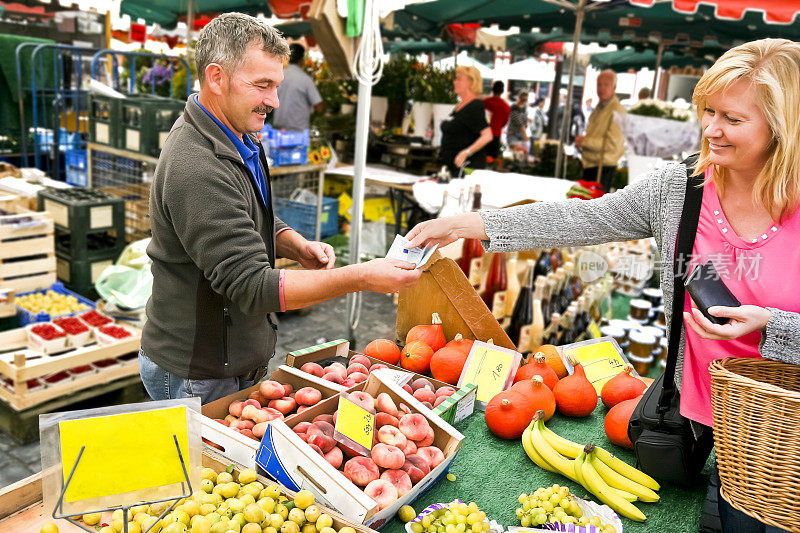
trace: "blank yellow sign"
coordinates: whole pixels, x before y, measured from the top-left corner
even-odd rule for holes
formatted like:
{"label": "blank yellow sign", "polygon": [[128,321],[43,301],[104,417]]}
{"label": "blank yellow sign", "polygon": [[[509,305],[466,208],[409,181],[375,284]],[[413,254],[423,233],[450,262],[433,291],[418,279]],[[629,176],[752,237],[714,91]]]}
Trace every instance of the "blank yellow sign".
{"label": "blank yellow sign", "polygon": [[85,449],[65,495],[65,502],[73,502],[173,484],[183,482],[185,478],[173,437],[176,436],[188,471],[189,466],[187,416],[185,406],[132,413],[59,422],[64,483],[84,445]]}

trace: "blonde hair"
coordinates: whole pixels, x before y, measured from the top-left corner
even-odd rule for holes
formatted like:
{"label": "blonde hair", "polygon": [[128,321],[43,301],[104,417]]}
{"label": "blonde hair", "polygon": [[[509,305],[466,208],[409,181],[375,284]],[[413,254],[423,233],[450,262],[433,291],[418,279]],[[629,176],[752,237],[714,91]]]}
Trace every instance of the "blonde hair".
{"label": "blonde hair", "polygon": [[[773,139],[768,148],[768,157],[753,186],[753,200],[766,208],[773,217],[778,214],[778,220],[795,210],[800,202],[800,135],[796,129],[800,119],[800,94],[795,88],[800,75],[800,44],[784,39],[764,39],[744,44],[731,49],[721,56],[699,81],[694,91],[692,102],[696,107],[697,117],[701,119],[709,96],[720,93],[742,79],[750,82],[756,91],[758,105],[769,126]],[[710,179],[721,192],[728,169],[712,167],[708,140],[703,138],[700,154],[693,175],[700,175],[709,167],[713,168]]]}
{"label": "blonde hair", "polygon": [[455,67],[456,74],[463,73],[473,81],[470,88],[472,92],[478,95],[482,95],[482,77],[479,71],[476,67],[469,65],[463,65]]}

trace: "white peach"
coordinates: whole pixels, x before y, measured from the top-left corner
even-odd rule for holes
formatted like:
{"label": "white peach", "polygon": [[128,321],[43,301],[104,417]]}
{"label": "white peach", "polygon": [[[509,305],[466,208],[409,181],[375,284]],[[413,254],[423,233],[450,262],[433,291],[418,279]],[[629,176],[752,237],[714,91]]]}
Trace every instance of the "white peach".
{"label": "white peach", "polygon": [[349,459],[344,466],[344,474],[350,481],[359,486],[364,487],[373,481],[379,479],[380,472],[378,467],[372,459],[366,457],[359,456]]}
{"label": "white peach", "polygon": [[304,387],[299,389],[295,395],[295,400],[298,404],[308,406],[312,406],[319,402],[322,398],[322,393],[318,390],[312,387]]}
{"label": "white peach", "polygon": [[285,394],[285,390],[282,384],[272,380],[268,380],[260,383],[259,388],[262,395],[268,400],[273,400],[282,398]]}
{"label": "white peach", "polygon": [[389,394],[384,392],[379,394],[376,399],[376,407],[379,412],[386,413],[396,418],[399,415],[397,406]]}
{"label": "white peach", "polygon": [[432,446],[426,447],[420,447],[418,450],[416,455],[420,456],[427,460],[431,470],[435,469],[437,466],[443,462],[445,458],[442,451],[438,447]]}
{"label": "white peach", "polygon": [[375,402],[373,397],[368,393],[359,391],[355,391],[348,395],[348,399],[357,405],[370,412],[375,414]]}
{"label": "white peach", "polygon": [[399,421],[396,417],[388,414],[384,412],[377,412],[375,419],[375,427],[380,429],[385,426],[391,426],[398,427]]}
{"label": "white peach", "polygon": [[302,365],[300,369],[302,371],[313,375],[321,378],[324,374],[324,370],[322,366],[313,362],[309,362]]}
{"label": "white peach", "polygon": [[387,470],[382,473],[380,479],[387,481],[393,485],[397,490],[399,497],[402,497],[412,490],[412,484],[409,474],[399,468],[394,470]]}
{"label": "white peach", "polygon": [[296,409],[297,405],[296,401],[292,398],[287,396],[279,399],[274,399],[269,402],[268,407],[275,409],[281,412],[284,416],[287,415]]}
{"label": "white peach", "polygon": [[425,438],[424,438],[416,442],[417,446],[421,448],[422,447],[426,447],[431,445],[435,439],[435,434],[433,429],[429,425]]}
{"label": "white peach", "polygon": [[377,479],[369,483],[364,490],[365,494],[374,500],[378,505],[378,509],[382,510],[390,506],[395,501],[398,499],[399,495],[396,487],[386,480]]}
{"label": "white peach", "polygon": [[403,415],[400,419],[398,426],[399,430],[410,440],[418,441],[422,440],[427,436],[429,425],[427,421],[423,415],[415,413]]}
{"label": "white peach", "polygon": [[404,464],[402,468],[409,476],[413,484],[420,482],[430,471],[429,463],[426,458],[416,454],[411,454],[405,458]]}
{"label": "white peach", "polygon": [[404,449],[408,441],[407,437],[395,427],[390,425],[385,425],[378,430],[377,434],[378,440],[382,443],[392,446],[394,446],[401,450]]}
{"label": "white peach", "polygon": [[432,404],[435,400],[436,397],[434,392],[426,387],[421,387],[414,391],[413,396],[421,402],[428,402]]}
{"label": "white peach", "polygon": [[366,375],[369,371],[368,367],[360,363],[352,363],[352,361],[350,365],[347,369],[347,374],[348,376],[356,372],[360,372]]}
{"label": "white peach", "polygon": [[242,411],[244,407],[244,402],[239,401],[235,401],[230,404],[229,409],[229,413],[233,416],[238,418],[242,416]]}
{"label": "white peach", "polygon": [[379,443],[374,445],[371,451],[371,458],[379,467],[389,469],[397,469],[401,468],[405,462],[405,456],[401,450],[394,446],[390,446],[383,443]]}
{"label": "white peach", "polygon": [[357,364],[361,364],[368,369],[372,364],[371,360],[367,356],[358,354],[351,357],[349,361],[349,365]]}

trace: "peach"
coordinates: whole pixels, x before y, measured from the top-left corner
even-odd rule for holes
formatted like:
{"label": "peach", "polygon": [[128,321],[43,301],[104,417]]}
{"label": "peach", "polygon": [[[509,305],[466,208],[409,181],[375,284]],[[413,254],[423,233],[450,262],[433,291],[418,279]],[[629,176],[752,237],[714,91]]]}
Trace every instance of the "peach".
{"label": "peach", "polygon": [[393,502],[397,500],[399,496],[398,491],[389,481],[378,479],[369,483],[364,490],[365,494],[374,500],[378,505],[378,509],[382,510],[390,506]]}
{"label": "peach", "polygon": [[252,420],[247,420],[241,419],[233,423],[231,423],[230,427],[238,430],[245,429],[251,430],[255,425]]}
{"label": "peach", "polygon": [[426,447],[420,447],[418,450],[416,455],[420,456],[427,460],[431,470],[435,469],[438,465],[442,463],[445,459],[442,451],[438,447],[432,446]]}
{"label": "peach", "polygon": [[440,404],[444,402],[447,398],[447,396],[438,396],[433,404],[433,406],[434,408],[438,406]]}
{"label": "peach", "polygon": [[284,389],[284,396],[288,396],[292,394],[293,392],[293,386],[290,384],[282,384],[282,385]]}
{"label": "peach", "polygon": [[338,410],[334,412],[332,416],[332,425],[335,427],[338,416]]}
{"label": "peach", "polygon": [[344,380],[341,375],[335,372],[328,372],[322,376],[322,379],[338,384],[342,384]]}
{"label": "peach", "polygon": [[410,440],[407,440],[405,447],[401,448],[405,456],[408,456],[412,454],[415,454],[418,448],[415,442]]}
{"label": "peach", "polygon": [[415,392],[419,389],[423,387],[430,389],[433,392],[435,392],[435,388],[429,380],[425,378],[418,378],[411,383],[412,388]]}
{"label": "peach", "polygon": [[423,402],[422,401],[422,405],[429,409],[433,409],[433,404],[427,401]]}
{"label": "peach", "polygon": [[257,408],[252,405],[248,404],[244,406],[242,412],[241,417],[246,419],[255,420],[256,413],[260,411],[260,407]]}
{"label": "peach", "polygon": [[254,440],[259,440],[250,429],[242,429],[238,431],[243,435]]}
{"label": "peach", "polygon": [[374,372],[374,371],[382,369],[389,368],[388,366],[382,363],[375,363],[370,366],[369,369],[370,372]]}
{"label": "peach", "polygon": [[229,414],[237,418],[242,416],[242,411],[244,406],[244,402],[238,401],[234,401],[236,402],[231,403],[229,407]]}
{"label": "peach", "polygon": [[382,473],[380,479],[387,481],[393,485],[397,490],[397,491],[400,498],[412,490],[412,484],[409,474],[399,468],[394,470],[387,470]]}
{"label": "peach", "polygon": [[435,438],[434,430],[428,425],[428,430],[426,436],[421,440],[415,442],[418,447],[423,447],[430,446],[433,442]]}
{"label": "peach", "polygon": [[230,422],[226,420],[222,419],[212,419],[215,421],[227,427],[227,425],[228,427]]}
{"label": "peach", "polygon": [[360,355],[354,355],[349,361],[350,365],[356,364],[360,364],[364,366],[367,370],[372,364],[371,360],[367,356],[358,354]]}
{"label": "peach", "polygon": [[329,414],[320,414],[315,417],[312,421],[312,423],[315,423],[319,421],[323,421],[328,423],[332,426],[336,425],[335,424],[333,415]]}
{"label": "peach", "polygon": [[300,434],[305,434],[310,427],[311,427],[311,423],[306,421],[296,424],[292,429],[293,431],[299,435]]}
{"label": "peach", "polygon": [[351,363],[347,370],[347,376],[355,372],[360,372],[364,374],[368,374],[369,372],[368,367],[360,363]]}
{"label": "peach", "polygon": [[336,443],[332,436],[329,436],[316,432],[311,427],[306,435],[307,439],[306,442],[317,446],[321,450],[323,454],[330,452],[335,447]]}
{"label": "peach", "polygon": [[228,416],[227,414],[224,420],[229,424],[226,425],[230,425],[233,422],[237,421],[238,419],[239,418],[235,416],[230,414]]}
{"label": "peach", "polygon": [[244,402],[244,406],[251,405],[256,408],[262,408],[261,403],[254,399],[249,399]]}
{"label": "peach", "polygon": [[343,461],[343,452],[339,448],[334,446],[330,451],[324,454],[324,459],[336,469],[337,469],[342,465]]}
{"label": "peach", "polygon": [[325,373],[333,372],[338,374],[344,379],[347,375],[347,371],[345,366],[341,363],[335,362],[325,367]]}
{"label": "peach", "polygon": [[288,397],[284,397],[280,399],[274,399],[269,402],[268,407],[275,409],[282,413],[284,416],[287,415],[296,409],[297,405],[296,401],[292,398]]}
{"label": "peach", "polygon": [[383,443],[379,443],[374,445],[371,451],[371,459],[380,467],[388,469],[397,469],[402,467],[405,461],[405,456],[401,450],[395,446],[391,446]]}
{"label": "peach", "polygon": [[283,419],[284,417],[283,413],[273,408],[266,408],[262,409],[267,413],[268,417],[267,421],[270,421],[278,419]]}
{"label": "peach", "polygon": [[364,487],[373,481],[379,479],[380,472],[378,467],[372,459],[366,457],[359,456],[349,459],[344,466],[344,474],[350,481],[359,486]]}
{"label": "peach", "polygon": [[434,392],[426,387],[421,387],[414,391],[413,396],[421,402],[426,402],[430,403],[434,402],[436,397]]}
{"label": "peach", "polygon": [[260,390],[253,390],[255,391],[251,392],[248,398],[254,400],[258,402],[260,407],[267,403],[269,401],[261,394]]}
{"label": "peach", "polygon": [[424,416],[420,414],[405,414],[400,420],[398,426],[399,430],[410,440],[419,441],[425,438],[430,427]]}
{"label": "peach", "polygon": [[271,380],[260,382],[259,389],[262,395],[268,400],[273,400],[282,398],[285,394],[285,390],[282,384]]}
{"label": "peach", "polygon": [[381,428],[385,426],[391,426],[398,427],[399,421],[397,417],[388,414],[383,412],[376,413],[375,424],[376,428]]}
{"label": "peach", "polygon": [[312,428],[314,428],[323,434],[330,436],[333,436],[335,428],[333,424],[325,420],[314,420],[308,430],[306,430],[310,432]]}
{"label": "peach", "polygon": [[272,415],[265,408],[261,408],[256,411],[255,416],[252,417],[252,419],[256,424],[266,422],[270,419]]}
{"label": "peach", "polygon": [[307,410],[313,408],[310,406],[300,405],[297,410],[297,414],[300,414]]}
{"label": "peach", "polygon": [[303,387],[297,391],[295,396],[295,400],[298,404],[308,406],[312,406],[319,402],[322,398],[322,393],[318,390],[312,387]]}
{"label": "peach", "polygon": [[396,418],[399,415],[397,407],[391,396],[386,393],[380,393],[376,399],[376,407],[378,411],[388,414]]}
{"label": "peach", "polygon": [[313,375],[321,378],[324,374],[324,370],[322,366],[313,362],[309,362],[302,365],[300,369],[302,371]]}
{"label": "peach", "polygon": [[368,375],[364,373],[360,372],[354,372],[348,377],[346,381],[351,381],[355,383],[353,384],[358,384],[362,383],[368,379]]}
{"label": "peach", "polygon": [[339,384],[344,388],[349,389],[353,387],[358,384],[355,380],[349,377],[345,379]]}
{"label": "peach", "polygon": [[358,391],[349,394],[348,399],[357,405],[370,412],[375,413],[375,404],[374,399],[369,393]]}
{"label": "peach", "polygon": [[405,384],[401,387],[407,392],[413,395],[413,391],[414,392],[412,388],[409,384]]}
{"label": "peach", "polygon": [[420,482],[430,471],[428,460],[417,454],[411,454],[406,457],[402,470],[409,474],[409,476],[413,484]]}
{"label": "peach", "polygon": [[309,443],[309,445],[315,452],[324,457],[324,453],[320,448],[320,447],[315,444]]}
{"label": "peach", "polygon": [[455,393],[456,389],[452,387],[448,386],[443,386],[438,389],[435,394],[436,398],[443,397],[448,397]]}
{"label": "peach", "polygon": [[402,416],[402,413],[409,414],[411,414],[412,411],[411,410],[406,404],[402,403],[399,404],[399,409]]}
{"label": "peach", "polygon": [[262,422],[255,425],[252,430],[252,433],[259,439],[263,438],[263,437],[266,432],[268,426],[268,422]]}
{"label": "peach", "polygon": [[380,428],[377,433],[377,437],[380,442],[392,446],[394,446],[402,450],[404,449],[408,440],[395,426],[387,425]]}

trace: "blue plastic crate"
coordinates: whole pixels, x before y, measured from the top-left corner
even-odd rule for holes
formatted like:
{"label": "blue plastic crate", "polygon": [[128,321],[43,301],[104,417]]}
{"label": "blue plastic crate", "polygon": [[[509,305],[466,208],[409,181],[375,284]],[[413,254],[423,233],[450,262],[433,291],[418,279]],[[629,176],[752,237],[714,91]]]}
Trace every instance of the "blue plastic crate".
{"label": "blue plastic crate", "polygon": [[[17,316],[20,327],[25,326],[32,323],[45,322],[58,318],[74,315],[85,311],[78,311],[61,315],[52,316],[46,312],[33,313],[17,305]],[[28,294],[40,293],[44,294],[49,290],[62,294],[77,297],[78,301],[86,305],[91,309],[95,308],[95,303],[84,297],[65,288],[61,282],[56,282],[49,288],[20,294],[15,297],[24,296]]]}
{"label": "blue plastic crate", "polygon": [[67,150],[65,154],[65,164],[67,168],[75,168],[81,170],[87,170],[87,150]]}
{"label": "blue plastic crate", "polygon": [[66,177],[66,182],[71,185],[78,187],[88,187],[88,171],[78,169],[74,167],[67,167],[65,171]]}
{"label": "blue plastic crate", "polygon": [[[315,240],[317,204],[305,204],[292,201],[286,198],[274,197],[273,201],[276,216],[307,239]],[[339,204],[338,199],[324,197],[322,206],[321,219],[321,240],[338,234],[338,214]]]}
{"label": "blue plastic crate", "polygon": [[267,123],[261,133],[261,140],[267,144],[270,148],[284,148],[304,146],[308,147],[310,140],[309,130],[307,129],[301,132],[289,131],[285,130],[275,129]]}
{"label": "blue plastic crate", "polygon": [[303,165],[307,164],[308,156],[308,146],[300,146],[302,147],[284,148],[270,149],[269,154],[273,161],[273,165],[277,167],[280,166]]}

